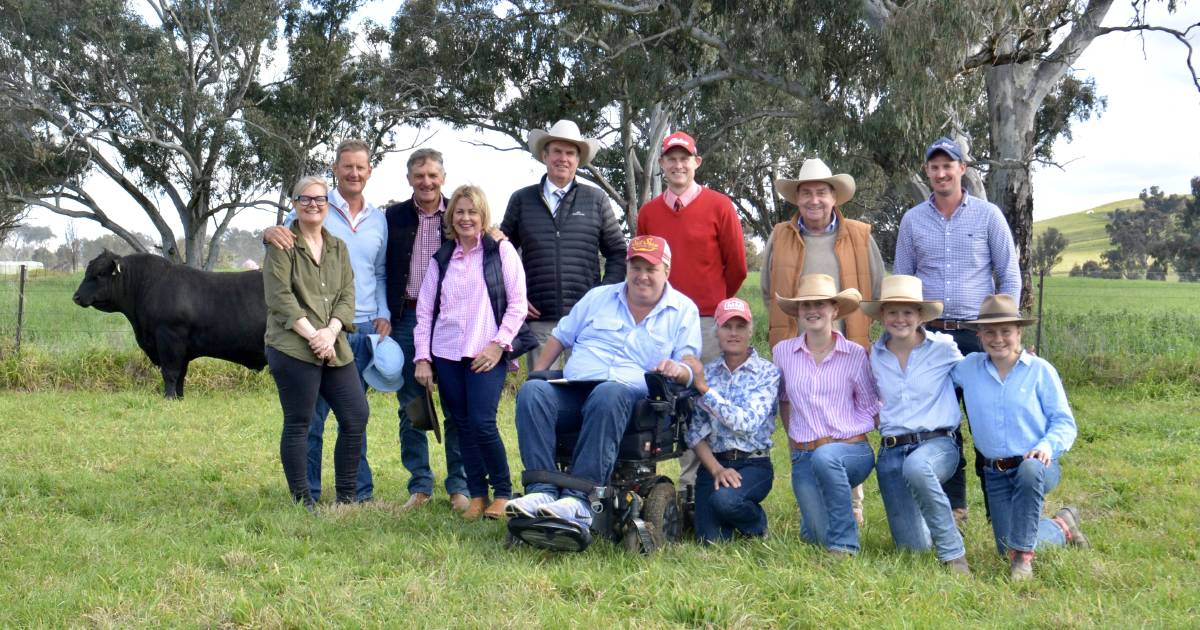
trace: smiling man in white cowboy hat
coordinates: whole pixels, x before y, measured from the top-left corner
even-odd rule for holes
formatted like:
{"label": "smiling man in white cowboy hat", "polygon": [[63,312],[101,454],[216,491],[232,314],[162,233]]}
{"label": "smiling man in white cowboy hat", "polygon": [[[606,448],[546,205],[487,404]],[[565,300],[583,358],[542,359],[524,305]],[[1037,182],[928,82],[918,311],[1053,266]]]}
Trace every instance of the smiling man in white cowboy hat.
{"label": "smiling man in white cowboy hat", "polygon": [[[575,177],[577,169],[588,164],[601,147],[596,139],[583,137],[575,122],[560,119],[547,131],[536,129],[528,132],[529,151],[546,165],[547,171],[539,183],[516,190],[510,198],[500,229],[521,252],[528,290],[529,310],[528,322],[540,344],[544,344],[557,323],[587,291],[600,284],[614,284],[624,280],[626,243],[608,198],[599,188],[580,184]],[[539,350],[529,351],[530,366],[536,362]],[[599,264],[600,254],[605,258],[603,281]]]}
{"label": "smiling man in white cowboy hat", "polygon": [[891,534],[897,547],[920,551],[935,548],[938,559],[954,572],[969,573],[962,536],[956,527],[950,503],[941,484],[955,473],[960,457],[956,439],[961,417],[950,372],[963,358],[951,336],[927,330],[923,325],[941,315],[942,305],[940,301],[924,300],[921,279],[906,275],[895,275],[884,279],[879,300],[861,303],[861,311],[885,326],[885,332],[870,350],[871,366],[882,403],[879,428],[882,438],[876,466],[878,481]]}
{"label": "smiling man in white cowboy hat", "polygon": [[[792,295],[802,274],[822,273],[833,277],[839,290],[855,288],[868,300],[878,294],[884,271],[882,258],[869,224],[845,218],[839,208],[851,200],[855,192],[854,178],[847,174],[833,174],[823,161],[813,158],[805,160],[796,179],[777,179],[774,186],[780,196],[797,206],[797,213],[789,220],[775,226],[765,248],[761,282],[764,302],[769,312],[769,342],[771,346],[796,335],[798,328],[795,318],[784,313],[774,301],[775,294]],[[869,347],[869,320],[862,313],[853,313],[843,322],[837,322],[837,326],[847,337],[865,348]]]}

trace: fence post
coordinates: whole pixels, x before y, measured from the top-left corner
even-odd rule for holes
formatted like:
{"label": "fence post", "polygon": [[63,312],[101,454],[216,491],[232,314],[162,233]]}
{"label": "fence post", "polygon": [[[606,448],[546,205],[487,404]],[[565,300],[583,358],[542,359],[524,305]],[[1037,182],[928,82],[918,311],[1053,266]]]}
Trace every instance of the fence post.
{"label": "fence post", "polygon": [[1040,356],[1045,357],[1046,353],[1042,346],[1043,301],[1044,271],[1039,271],[1038,294],[1038,305],[1035,346],[1035,352]]}
{"label": "fence post", "polygon": [[27,265],[21,264],[19,271],[18,306],[15,339],[15,353],[20,354],[23,320],[24,311],[25,291],[27,272]]}

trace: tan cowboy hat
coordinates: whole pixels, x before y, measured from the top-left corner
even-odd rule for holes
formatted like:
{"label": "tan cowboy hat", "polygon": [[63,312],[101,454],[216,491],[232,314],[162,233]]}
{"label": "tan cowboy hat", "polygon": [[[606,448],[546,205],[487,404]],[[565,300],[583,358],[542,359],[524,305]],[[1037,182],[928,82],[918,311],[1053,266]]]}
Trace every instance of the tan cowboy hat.
{"label": "tan cowboy hat", "polygon": [[547,143],[555,140],[568,142],[576,145],[579,149],[579,167],[586,166],[601,148],[598,140],[593,138],[583,138],[576,123],[569,120],[559,120],[547,131],[536,129],[528,131],[528,146],[534,157],[541,162],[543,149]]}
{"label": "tan cowboy hat", "polygon": [[861,294],[857,289],[849,288],[837,293],[835,281],[831,276],[824,274],[806,274],[801,277],[796,295],[790,298],[782,296],[776,293],[776,301],[782,311],[789,316],[797,317],[799,313],[799,306],[801,302],[825,300],[831,300],[835,302],[838,309],[834,319],[841,319],[858,309],[861,299]]}
{"label": "tan cowboy hat", "polygon": [[963,323],[964,328],[975,329],[982,325],[989,324],[1012,323],[1022,326],[1030,325],[1037,322],[1037,318],[1022,317],[1015,299],[1007,294],[988,295],[982,302],[977,319]]}
{"label": "tan cowboy hat", "polygon": [[823,182],[828,184],[833,188],[836,206],[841,206],[852,199],[856,191],[855,180],[848,174],[841,174],[833,175],[830,169],[822,160],[815,158],[805,159],[796,179],[776,179],[775,188],[779,195],[791,203],[796,204],[798,188],[801,183],[812,182]]}
{"label": "tan cowboy hat", "polygon": [[938,318],[943,313],[943,302],[923,299],[923,286],[921,280],[915,276],[903,275],[894,275],[882,279],[880,300],[864,301],[860,304],[861,310],[870,318],[878,321],[882,321],[882,312],[884,303],[898,303],[909,304],[917,307],[921,322],[927,322]]}

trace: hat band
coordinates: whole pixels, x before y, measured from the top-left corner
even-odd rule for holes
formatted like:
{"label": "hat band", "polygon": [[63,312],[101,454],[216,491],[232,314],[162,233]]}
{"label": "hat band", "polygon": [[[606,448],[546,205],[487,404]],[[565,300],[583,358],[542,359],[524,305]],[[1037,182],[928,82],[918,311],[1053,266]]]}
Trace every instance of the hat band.
{"label": "hat band", "polygon": [[982,314],[978,316],[977,321],[1007,318],[1026,319],[1018,313],[1004,312],[1000,313]]}

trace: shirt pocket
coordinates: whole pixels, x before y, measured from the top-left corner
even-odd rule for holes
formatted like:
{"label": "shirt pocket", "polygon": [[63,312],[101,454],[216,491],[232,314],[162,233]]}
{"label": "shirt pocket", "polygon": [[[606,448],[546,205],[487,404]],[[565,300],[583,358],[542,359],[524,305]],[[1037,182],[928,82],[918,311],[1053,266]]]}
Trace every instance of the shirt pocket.
{"label": "shirt pocket", "polygon": [[978,265],[989,265],[991,260],[990,249],[988,239],[986,232],[975,232],[968,234],[969,248],[969,254],[974,262]]}

